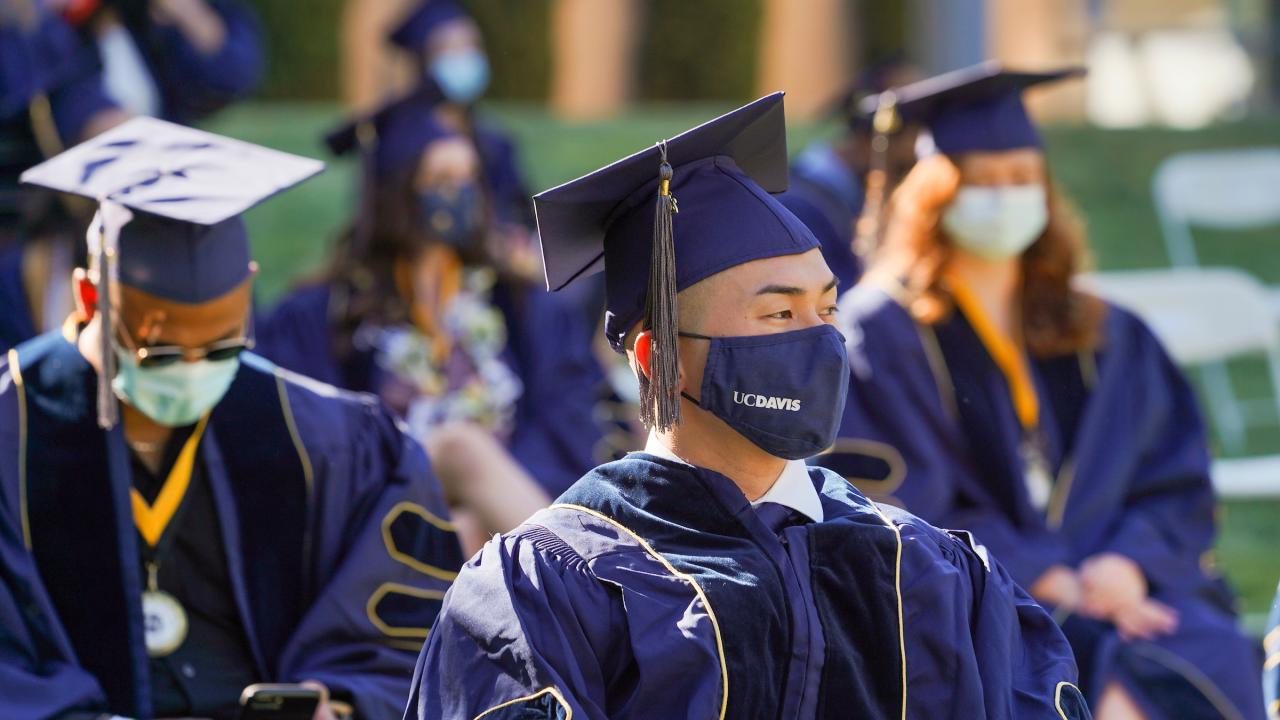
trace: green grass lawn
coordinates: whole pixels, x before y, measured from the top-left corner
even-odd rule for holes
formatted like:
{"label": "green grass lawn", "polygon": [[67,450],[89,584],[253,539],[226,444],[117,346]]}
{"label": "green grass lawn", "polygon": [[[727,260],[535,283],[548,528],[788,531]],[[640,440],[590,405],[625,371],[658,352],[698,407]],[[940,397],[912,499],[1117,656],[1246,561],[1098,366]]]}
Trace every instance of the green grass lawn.
{"label": "green grass lawn", "polygon": [[[1236,123],[1196,132],[1165,130],[1104,131],[1088,128],[1052,128],[1046,132],[1050,161],[1056,177],[1086,217],[1099,269],[1126,269],[1167,265],[1149,189],[1150,179],[1158,162],[1174,153],[1194,149],[1280,144],[1280,124],[1269,122]],[[555,120],[539,107],[523,105],[497,106],[490,110],[518,139],[531,190],[550,187],[709,118],[731,105],[649,106],[628,114],[627,119],[602,123],[568,124]],[[294,279],[317,270],[325,260],[330,244],[355,205],[354,162],[332,160],[327,172],[296,191],[285,194],[248,213],[261,271],[259,290],[262,302],[272,302]],[[1280,503],[1227,503],[1222,514],[1222,530],[1217,552],[1219,566],[1241,592],[1246,612],[1265,613],[1280,577]],[[288,104],[247,104],[232,109],[208,125],[211,130],[288,151],[326,159],[319,137],[341,117],[335,106]],[[1199,246],[1203,263],[1243,266],[1266,282],[1280,284],[1280,253],[1269,249],[1278,229],[1248,233],[1205,233]],[[1280,452],[1280,431],[1275,426],[1250,435],[1251,452]],[[795,127],[790,143],[794,153],[810,138],[833,131],[827,126]],[[1236,373],[1245,386],[1267,388],[1259,368],[1246,364]]]}

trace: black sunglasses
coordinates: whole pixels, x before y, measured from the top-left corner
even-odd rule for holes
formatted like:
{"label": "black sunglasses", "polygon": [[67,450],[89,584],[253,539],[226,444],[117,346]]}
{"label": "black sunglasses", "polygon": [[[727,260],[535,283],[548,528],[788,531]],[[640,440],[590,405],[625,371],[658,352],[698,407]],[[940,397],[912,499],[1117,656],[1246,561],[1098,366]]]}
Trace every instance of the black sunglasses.
{"label": "black sunglasses", "polygon": [[151,346],[138,349],[135,353],[139,366],[152,368],[166,366],[186,359],[197,360],[221,361],[235,359],[244,351],[253,348],[253,340],[244,336],[214,342],[199,348],[185,348],[177,346]]}
{"label": "black sunglasses", "polygon": [[145,368],[155,368],[169,366],[188,359],[193,360],[225,361],[237,358],[243,351],[253,349],[254,343],[250,337],[241,336],[212,342],[204,346],[196,348],[186,348],[179,346],[147,346],[135,349],[129,348],[127,344],[120,342],[122,348],[133,354],[138,365]]}

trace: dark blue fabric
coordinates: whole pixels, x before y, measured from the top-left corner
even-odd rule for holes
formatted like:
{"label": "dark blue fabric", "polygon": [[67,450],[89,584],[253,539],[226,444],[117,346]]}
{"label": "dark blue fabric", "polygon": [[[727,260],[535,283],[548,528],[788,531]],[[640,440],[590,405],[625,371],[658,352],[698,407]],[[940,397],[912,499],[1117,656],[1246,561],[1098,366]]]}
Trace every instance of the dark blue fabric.
{"label": "dark blue fabric", "polygon": [[842,324],[848,337],[852,378],[840,435],[831,453],[813,459],[814,463],[845,470],[869,466],[859,458],[884,461],[890,475],[863,486],[940,525],[971,530],[1025,587],[1056,563],[1073,567],[1095,554],[1114,551],[1134,560],[1145,573],[1153,597],[1179,611],[1179,628],[1173,635],[1146,642],[1124,643],[1109,626],[1101,633],[1069,631],[1083,670],[1081,688],[1095,699],[1108,678],[1123,681],[1154,718],[1175,717],[1151,702],[1137,677],[1157,671],[1186,692],[1209,686],[1244,718],[1262,716],[1253,646],[1237,629],[1230,595],[1221,579],[1202,567],[1200,558],[1213,546],[1215,502],[1210,482],[1207,443],[1192,390],[1149,330],[1131,313],[1109,306],[1097,353],[1032,360],[1032,371],[1041,406],[1039,431],[1055,482],[1047,513],[1036,510],[1029,501],[1018,449],[1023,431],[1012,406],[1006,381],[961,313],[931,328],[921,327],[885,291],[864,284],[842,298]]}
{"label": "dark blue fabric", "polygon": [[240,215],[210,226],[206,226],[169,219],[143,212],[134,212],[133,219],[122,228],[119,238],[119,280],[123,284],[161,298],[192,304],[213,300],[236,288],[250,276],[251,264],[248,234]]}
{"label": "dark blue fabric", "polygon": [[391,42],[405,49],[417,52],[423,52],[431,33],[442,25],[455,20],[469,17],[461,7],[453,0],[421,0],[389,36]]}
{"label": "dark blue fabric", "polygon": [[[905,121],[926,125],[938,150],[951,155],[974,151],[991,152],[1041,146],[1041,140],[1022,102],[1022,92],[1030,87],[1082,74],[1083,68],[1074,67],[1046,72],[1023,72],[1007,70],[997,61],[988,61],[919,81],[893,90],[895,108]],[[879,106],[882,95],[871,95],[859,104],[863,112],[873,115]]]}
{"label": "dark blue fabric", "polygon": [[[506,321],[509,340],[504,358],[523,383],[524,391],[516,406],[515,427],[507,445],[514,458],[554,497],[599,461],[606,427],[594,413],[604,377],[590,345],[594,330],[581,309],[544,289],[498,284],[491,299]],[[341,361],[334,352],[330,321],[332,296],[328,286],[319,285],[302,288],[285,298],[257,327],[258,351],[282,366],[324,382],[355,391],[377,393],[384,379],[372,351],[356,352]]]}
{"label": "dark blue fabric", "polygon": [[205,54],[190,43],[176,26],[150,22],[146,13],[141,14],[147,23],[129,28],[161,93],[163,119],[190,125],[250,94],[260,83],[265,66],[262,32],[256,17],[241,0],[208,0],[207,4],[222,19],[225,30],[224,45],[214,54]]}
{"label": "dark blue fabric", "polygon": [[672,221],[676,292],[727,268],[754,260],[804,252],[819,245],[809,230],[769,194],[787,190],[787,160],[783,94],[778,91],[576,179],[533,196],[548,289],[560,290],[603,269],[606,277],[606,335],[615,351],[621,352],[624,337],[645,313],[650,262],[654,255],[655,226],[663,164],[671,171],[669,207],[674,211]]}
{"label": "dark blue fabric", "polygon": [[[680,207],[673,220],[677,290],[682,290],[707,277],[752,260],[801,253],[820,246],[810,229],[739,169],[727,156],[714,156],[675,167],[670,193],[676,197]],[[620,349],[625,336],[642,318],[645,312],[658,186],[655,169],[654,180],[641,186],[617,209],[605,235],[604,248],[607,303],[605,331],[615,350]]]}
{"label": "dark blue fabric", "polygon": [[34,336],[37,333],[32,321],[32,315],[27,298],[22,271],[24,246],[22,242],[15,241],[6,245],[0,245],[0,308],[4,308],[0,313],[0,354]]}
{"label": "dark blue fabric", "polygon": [[1027,113],[1019,89],[982,102],[954,106],[934,117],[928,124],[935,145],[939,151],[951,155],[972,151],[998,151],[1022,148],[1040,148],[1042,142]]}
{"label": "dark blue fabric", "polygon": [[471,115],[472,136],[481,159],[483,176],[490,195],[490,201],[497,219],[502,222],[523,225],[532,229],[535,225],[531,197],[519,161],[517,146],[510,134],[487,118],[484,114],[473,110]]}
{"label": "dark blue fabric", "polygon": [[20,10],[5,13],[6,17],[0,20],[0,245],[23,218],[20,210],[33,189],[17,187],[20,173],[44,159],[33,128],[32,103],[41,97],[47,99],[53,125],[42,130],[55,134],[62,145],[69,146],[83,139],[85,126],[96,113],[114,107],[102,89],[98,58],[93,48],[83,44],[73,29],[48,10],[43,2],[28,2],[21,5],[32,13],[32,24],[28,27],[19,24]]}
{"label": "dark blue fabric", "polygon": [[1048,615],[1016,587],[996,562],[988,565],[970,546],[900,511],[873,506],[838,476],[813,468],[809,475],[822,500],[825,521],[792,525],[779,534],[768,528],[730,479],[715,473],[639,453],[593,470],[554,504],[508,535],[494,540],[464,568],[421,656],[406,718],[468,718],[539,693],[555,691],[558,709],[572,710],[574,718],[724,717],[735,718],[989,718],[1090,717],[1083,705],[1059,715],[1056,692],[1074,682],[1075,670],[1065,641]]}
{"label": "dark blue fabric", "polygon": [[856,218],[861,214],[865,201],[865,192],[860,170],[851,167],[829,142],[813,142],[802,150],[796,157],[791,166],[792,189],[797,181],[806,183],[821,191],[844,209],[848,216]]}
{"label": "dark blue fabric", "polygon": [[778,201],[809,228],[820,243],[824,260],[838,280],[842,292],[855,285],[862,272],[862,262],[853,252],[853,228],[858,214],[851,212],[827,189],[811,181],[793,175],[789,190],[777,196]]}
{"label": "dark blue fabric", "polygon": [[[24,112],[33,98],[40,94],[51,94],[61,89],[76,86],[83,80],[90,79],[96,82],[99,65],[94,50],[83,46],[72,28],[46,8],[44,3],[30,3],[34,23],[28,28],[19,24],[16,17],[8,16],[20,14],[16,9],[0,22],[0,118]],[[78,139],[81,128],[76,122],[59,122],[62,138]],[[93,97],[83,97],[76,102],[88,102]],[[96,97],[101,98],[100,87]]]}
{"label": "dark blue fabric", "polygon": [[[406,618],[402,598],[442,592],[462,558],[453,534],[437,528],[434,542],[449,550],[435,555],[448,565],[427,574],[420,563],[408,564],[384,542],[378,527],[414,507],[446,519],[444,502],[421,449],[402,435],[375,402],[284,374],[253,354],[245,354],[237,380],[214,412],[199,451],[216,505],[232,593],[252,649],[256,675],[264,681],[320,680],[357,707],[361,717],[391,718],[402,709],[413,656],[405,638],[421,640],[435,615],[434,605],[415,605],[419,612]],[[72,709],[150,717],[146,656],[142,642],[136,536],[130,510],[127,452],[119,426],[109,434],[96,429],[93,408],[95,376],[75,347],[54,333],[20,346],[21,375],[6,361],[0,371],[0,574],[0,615],[18,620],[4,625],[5,643],[0,643],[0,673],[6,689],[6,709],[19,717],[51,717]],[[396,626],[377,616],[379,606],[399,607]],[[31,551],[23,543],[23,528],[30,528]]]}
{"label": "dark blue fabric", "polygon": [[[430,81],[423,81],[407,94],[385,104],[370,116],[346,123],[326,136],[325,142],[335,154],[344,155],[354,151],[371,153],[372,169],[377,180],[396,178],[419,163],[424,149],[434,141],[456,135],[435,117],[436,106],[443,100],[440,92]],[[367,139],[362,136],[366,127],[372,127],[372,137]],[[372,143],[372,148],[361,144]]]}
{"label": "dark blue fabric", "polygon": [[839,428],[849,376],[843,338],[833,325],[824,325],[783,333],[753,336],[708,338],[709,344],[699,396],[695,401],[702,409],[709,411],[770,455],[795,460],[812,456],[830,446]]}

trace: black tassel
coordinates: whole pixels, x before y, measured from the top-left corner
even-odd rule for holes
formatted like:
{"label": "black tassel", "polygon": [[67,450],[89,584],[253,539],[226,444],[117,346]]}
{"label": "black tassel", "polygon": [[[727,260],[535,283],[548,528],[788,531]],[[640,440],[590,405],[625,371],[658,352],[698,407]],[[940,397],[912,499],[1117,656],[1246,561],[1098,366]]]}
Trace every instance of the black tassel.
{"label": "black tassel", "polygon": [[97,231],[99,235],[96,259],[98,272],[97,295],[95,311],[99,319],[100,332],[99,345],[101,368],[98,380],[97,397],[98,426],[109,431],[118,423],[118,404],[111,385],[116,372],[116,357],[112,340],[114,331],[111,298],[112,265],[115,260],[115,248],[109,246],[105,219],[100,211]]}
{"label": "black tassel", "polygon": [[669,430],[681,421],[677,344],[677,290],[673,228],[673,216],[678,210],[676,198],[669,192],[673,171],[667,160],[666,141],[660,143],[659,191],[655,208],[655,218],[646,308],[646,328],[652,332],[652,347],[648,381],[641,384],[641,419],[646,426],[662,431]]}

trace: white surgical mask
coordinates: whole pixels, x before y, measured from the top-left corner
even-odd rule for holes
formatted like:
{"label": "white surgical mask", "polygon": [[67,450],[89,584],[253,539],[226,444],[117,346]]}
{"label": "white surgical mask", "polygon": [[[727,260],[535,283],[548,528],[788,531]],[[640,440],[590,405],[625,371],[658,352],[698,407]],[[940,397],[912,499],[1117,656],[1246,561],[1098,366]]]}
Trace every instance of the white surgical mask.
{"label": "white surgical mask", "polygon": [[141,367],[132,353],[117,347],[117,374],[112,383],[113,390],[121,400],[159,424],[170,427],[180,427],[194,423],[220,401],[230,386],[239,368],[239,358],[214,361],[204,359],[194,362],[179,361],[156,367]]}
{"label": "white surgical mask", "polygon": [[1043,233],[1048,222],[1047,193],[1042,183],[1007,186],[961,186],[955,198],[942,215],[942,225],[957,247],[974,255],[991,260],[1002,260],[1020,255]]}

